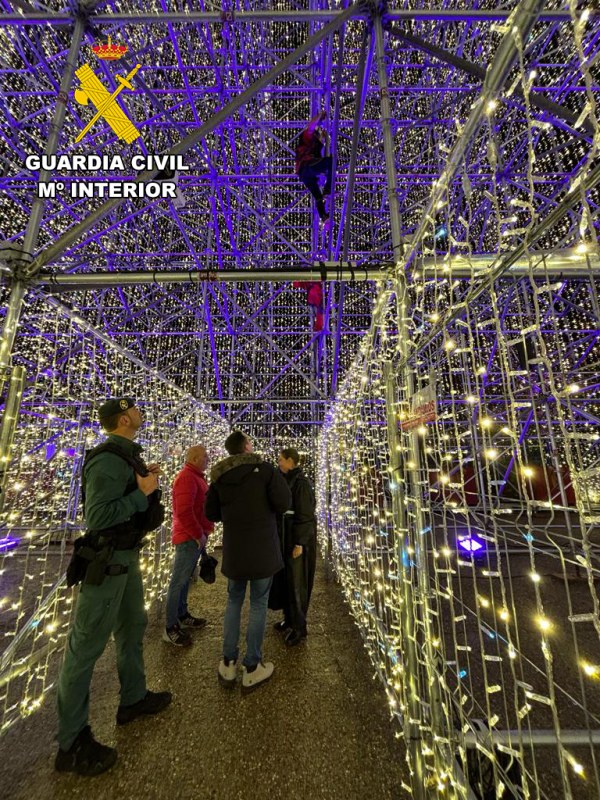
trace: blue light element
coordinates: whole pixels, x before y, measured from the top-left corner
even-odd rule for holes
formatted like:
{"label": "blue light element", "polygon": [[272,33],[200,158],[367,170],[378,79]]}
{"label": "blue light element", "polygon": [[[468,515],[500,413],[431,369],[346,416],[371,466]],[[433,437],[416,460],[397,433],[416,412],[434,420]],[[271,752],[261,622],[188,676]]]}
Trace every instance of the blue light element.
{"label": "blue light element", "polygon": [[484,548],[484,543],[479,539],[473,535],[469,534],[470,535],[458,535],[457,542],[460,547],[467,552],[473,554],[477,553]]}
{"label": "blue light element", "polygon": [[437,230],[434,237],[437,240],[442,238],[446,236],[447,232],[445,226],[441,225]]}
{"label": "blue light element", "polygon": [[426,526],[420,531],[420,535],[423,535],[428,533],[431,532],[431,526]]}
{"label": "blue light element", "polygon": [[47,442],[45,449],[45,457],[46,461],[50,461],[54,456],[56,452],[57,448],[55,442]]}
{"label": "blue light element", "polygon": [[19,539],[13,537],[7,536],[0,539],[0,551],[6,551],[13,548],[18,546],[19,542]]}
{"label": "blue light element", "polygon": [[527,542],[533,542],[534,540],[534,536],[530,533],[526,533],[528,534],[523,534],[524,538]]}
{"label": "blue light element", "polygon": [[466,677],[468,673],[467,670],[463,669],[459,671],[458,676],[459,679],[462,679]]}

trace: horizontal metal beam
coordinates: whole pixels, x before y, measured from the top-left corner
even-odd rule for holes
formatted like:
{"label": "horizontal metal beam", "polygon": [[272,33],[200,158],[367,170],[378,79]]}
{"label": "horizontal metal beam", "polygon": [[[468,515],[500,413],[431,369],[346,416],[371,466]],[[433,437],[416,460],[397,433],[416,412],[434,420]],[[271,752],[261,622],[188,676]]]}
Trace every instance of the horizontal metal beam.
{"label": "horizontal metal beam", "polygon": [[[225,269],[216,271],[199,271],[194,269],[152,270],[128,270],[87,273],[67,273],[38,276],[33,282],[47,293],[55,293],[96,289],[105,287],[150,284],[205,283],[317,281],[333,282],[338,281],[375,281],[386,280],[393,277],[392,263],[385,262],[378,266],[360,266],[353,262],[324,261],[315,263],[313,269],[284,269],[246,270]],[[600,275],[600,256],[589,255],[589,267],[584,256],[567,251],[542,253],[531,253],[536,265],[532,268],[527,260],[522,259],[508,269],[503,277],[509,277],[530,275],[542,279],[546,276],[584,279]],[[494,255],[473,257],[469,260],[457,257],[448,260],[427,258],[415,261],[415,273],[427,280],[434,277],[468,279],[486,278],[486,274],[499,260]]]}
{"label": "horizontal metal beam", "polygon": [[70,291],[104,287],[146,284],[164,284],[183,283],[200,284],[206,282],[214,283],[251,282],[322,281],[324,274],[327,281],[344,280],[383,280],[391,277],[391,273],[379,267],[349,268],[346,261],[344,267],[329,267],[324,273],[319,269],[300,269],[244,270],[226,269],[215,271],[199,271],[194,269],[165,271],[116,271],[79,274],[62,274],[39,277],[35,280],[36,285],[44,287],[45,291]]}
{"label": "horizontal metal beam", "polygon": [[[593,254],[588,255],[589,264],[584,255],[570,251],[538,252],[531,250],[531,262],[522,256],[515,264],[508,268],[503,277],[530,275],[535,278],[543,279],[545,275],[569,278],[588,278],[600,275],[600,256]],[[459,257],[453,257],[447,261],[439,257],[435,263],[430,257],[422,260],[417,258],[414,265],[415,272],[427,278],[448,276],[454,278],[485,278],[487,272],[500,262],[500,256],[473,256],[469,260]]]}
{"label": "horizontal metal beam", "polygon": [[474,732],[467,732],[463,740],[466,747],[473,748],[480,744],[507,745],[513,747],[517,746],[522,742],[525,747],[534,746],[550,746],[559,743],[570,746],[596,744],[600,744],[600,730],[561,730],[558,735],[554,730],[537,730],[517,730]]}
{"label": "horizontal metal beam", "polygon": [[[200,23],[223,24],[224,20],[222,12],[168,12],[162,13],[138,11],[140,12],[108,14],[94,14],[89,18],[96,24],[191,24]],[[385,15],[387,20],[404,20],[486,22],[502,21],[508,18],[513,11],[500,9],[490,10],[474,10],[464,9],[454,10],[442,9],[436,10],[406,9],[391,11]],[[258,10],[254,11],[234,12],[230,24],[252,22],[327,22],[335,18],[339,11],[333,10],[292,10],[279,11]],[[50,25],[55,26],[72,25],[75,18],[74,14],[30,12],[25,14],[9,13],[0,15],[0,25]],[[567,10],[548,10],[540,14],[539,20],[557,22],[568,21],[572,18]],[[363,9],[354,15],[365,18],[369,12]],[[596,15],[600,12],[590,8],[591,16]]]}

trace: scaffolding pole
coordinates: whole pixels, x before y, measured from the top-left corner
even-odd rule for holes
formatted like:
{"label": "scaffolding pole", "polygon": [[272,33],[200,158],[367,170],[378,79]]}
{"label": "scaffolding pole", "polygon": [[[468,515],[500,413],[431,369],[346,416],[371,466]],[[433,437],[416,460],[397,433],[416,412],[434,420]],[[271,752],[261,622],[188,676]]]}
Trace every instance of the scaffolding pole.
{"label": "scaffolding pole", "polygon": [[[58,293],[99,289],[115,286],[188,283],[194,285],[226,283],[287,282],[299,280],[329,282],[343,282],[386,281],[394,278],[393,265],[390,261],[377,266],[361,266],[356,262],[343,260],[321,262],[312,269],[299,268],[295,269],[244,270],[226,269],[214,271],[191,269],[175,263],[173,270],[115,270],[111,272],[39,274],[32,282],[46,293]],[[529,277],[543,279],[554,277],[567,280],[580,279],[589,280],[600,275],[600,256],[596,254],[582,255],[566,252],[533,252],[530,260],[519,256],[517,262],[508,266],[493,278]],[[426,259],[419,262],[419,271],[423,278],[482,279],[488,286],[492,267],[498,264],[497,256],[473,256],[468,259],[454,258],[443,262]]]}
{"label": "scaffolding pole", "polygon": [[[94,15],[93,20],[95,24],[117,25],[132,24],[152,24],[156,25],[209,23],[210,24],[262,22],[326,22],[335,18],[335,10],[259,10],[249,11],[229,11],[207,12],[200,11],[178,12],[173,11],[161,12],[127,12],[110,14],[106,13]],[[411,9],[391,10],[386,15],[386,19],[397,20],[475,22],[473,23],[504,21],[511,15],[512,11],[500,9],[486,10],[466,9]],[[8,13],[0,15],[0,26],[21,26],[42,25],[60,26],[73,24],[73,14],[59,13],[46,13],[31,11],[22,14]],[[546,10],[538,16],[541,21],[552,22],[567,22],[571,20],[570,12],[563,10]],[[364,17],[368,16],[368,11],[363,9],[356,12],[355,16]],[[589,8],[592,17],[600,13],[595,9]]]}
{"label": "scaffolding pole", "polygon": [[[80,14],[76,19],[70,46],[47,142],[43,155],[51,156],[56,154],[62,129],[65,121],[67,100],[75,72],[80,45],[84,34],[87,18]],[[20,280],[16,280],[13,284],[0,340],[0,394],[1,396],[3,379],[7,379],[11,364],[11,355],[26,288],[25,284]],[[46,201],[37,196],[33,203],[21,251],[14,259],[18,276],[19,264],[23,270],[34,255]],[[38,185],[49,181],[52,173],[47,170],[40,170],[38,181]]]}
{"label": "scaffolding pole", "polygon": [[[0,398],[3,394],[5,383],[9,381],[9,388],[6,399],[5,410],[0,423],[0,456],[2,460],[0,467],[0,512],[3,506],[4,488],[6,483],[11,456],[11,446],[18,421],[18,415],[25,378],[24,367],[12,367],[12,353],[26,290],[26,283],[18,278],[19,267],[26,268],[36,247],[46,201],[38,196],[33,203],[21,251],[14,258],[16,279],[12,286],[0,339]],[[76,18],[67,60],[63,74],[44,154],[50,156],[57,152],[61,132],[65,121],[67,100],[77,63],[78,54],[87,21],[86,15],[81,11]],[[40,170],[38,184],[47,182],[52,175],[48,170]]]}

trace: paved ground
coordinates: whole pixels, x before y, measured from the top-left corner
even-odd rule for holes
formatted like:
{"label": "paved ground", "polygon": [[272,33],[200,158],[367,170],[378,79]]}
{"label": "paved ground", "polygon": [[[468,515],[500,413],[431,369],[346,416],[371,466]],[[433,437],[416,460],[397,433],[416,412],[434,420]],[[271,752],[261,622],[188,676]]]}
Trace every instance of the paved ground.
{"label": "paved ground", "polygon": [[154,719],[140,720],[117,730],[114,721],[119,692],[111,644],[97,666],[92,689],[92,727],[98,739],[119,749],[119,761],[110,773],[91,779],[60,775],[53,771],[55,718],[53,694],[39,713],[14,727],[0,742],[0,797],[12,800],[40,800],[84,797],[88,800],[152,799],[277,800],[383,800],[409,797],[401,788],[402,778],[406,779],[405,751],[390,722],[385,695],[361,642],[361,638],[335,584],[325,582],[320,564],[309,624],[310,635],[306,644],[288,651],[270,625],[280,617],[269,611],[269,627],[265,643],[265,658],[276,662],[276,672],[270,683],[247,697],[218,686],[216,668],[220,655],[222,617],[225,601],[225,580],[221,574],[213,586],[200,583],[192,588],[190,610],[208,618],[210,626],[195,635],[195,645],[187,650],[176,649],[161,641],[162,615],[153,612],[147,632],[146,659],[149,688],[171,690],[175,696],[171,708]]}

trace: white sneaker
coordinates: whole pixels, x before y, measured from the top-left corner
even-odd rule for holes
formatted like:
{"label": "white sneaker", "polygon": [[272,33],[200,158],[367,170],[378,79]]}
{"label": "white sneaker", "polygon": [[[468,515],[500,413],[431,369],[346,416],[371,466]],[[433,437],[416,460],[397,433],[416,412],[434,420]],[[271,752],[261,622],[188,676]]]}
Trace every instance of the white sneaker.
{"label": "white sneaker", "polygon": [[255,670],[248,672],[246,666],[243,667],[242,686],[242,693],[245,694],[250,692],[258,688],[272,676],[274,669],[274,664],[270,662],[263,663],[259,662]]}
{"label": "white sneaker", "polygon": [[233,688],[235,685],[237,673],[237,662],[233,661],[226,665],[224,660],[221,660],[218,667],[218,677],[220,684],[229,688]]}

